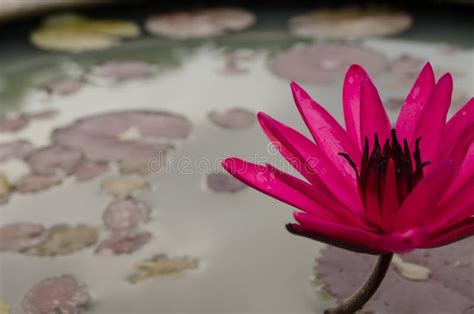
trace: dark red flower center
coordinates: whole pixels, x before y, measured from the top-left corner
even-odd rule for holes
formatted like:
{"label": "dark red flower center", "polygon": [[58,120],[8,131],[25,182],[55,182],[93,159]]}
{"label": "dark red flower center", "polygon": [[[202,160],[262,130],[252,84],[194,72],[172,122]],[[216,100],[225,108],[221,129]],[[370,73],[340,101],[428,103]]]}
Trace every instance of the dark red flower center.
{"label": "dark red flower center", "polygon": [[380,145],[378,135],[374,135],[373,147],[369,155],[369,139],[366,137],[360,165],[360,169],[348,154],[342,153],[340,155],[347,159],[356,172],[359,189],[362,199],[366,208],[375,206],[381,209],[386,206],[387,198],[401,205],[423,176],[423,168],[430,163],[422,161],[419,145],[421,138],[417,138],[413,152],[412,154],[407,141],[405,138],[402,145],[397,138],[396,131],[392,130],[391,135],[391,139],[387,139],[383,145]]}

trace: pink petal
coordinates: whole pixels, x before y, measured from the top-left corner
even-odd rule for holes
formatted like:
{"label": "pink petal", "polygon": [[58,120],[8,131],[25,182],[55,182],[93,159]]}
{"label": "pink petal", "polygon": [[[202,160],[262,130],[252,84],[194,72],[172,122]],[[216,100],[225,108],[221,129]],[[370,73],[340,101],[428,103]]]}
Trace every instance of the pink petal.
{"label": "pink petal", "polygon": [[378,243],[380,242],[380,238],[377,234],[353,227],[326,221],[315,217],[305,213],[295,213],[294,218],[298,221],[299,225],[292,224],[292,229],[290,232],[315,239],[326,243],[358,252],[370,253],[377,254],[386,253]]}
{"label": "pink petal", "polygon": [[[414,146],[416,138],[421,137],[420,148],[423,161],[429,161],[434,164],[438,159],[438,154],[440,149],[440,145],[443,138],[444,129],[446,121],[446,118],[450,105],[453,86],[452,78],[450,74],[445,74],[439,81],[429,99],[426,103],[420,115],[412,138],[411,147]],[[425,168],[430,171],[432,167]]]}
{"label": "pink petal", "polygon": [[275,127],[273,125],[275,120],[265,114],[260,112],[258,115],[258,120],[264,132],[272,143],[289,163],[310,182],[315,185],[319,189],[329,192],[326,186],[315,172],[308,169],[305,158],[312,158],[316,152],[317,149],[316,144],[298,132],[288,127],[285,127],[285,132],[287,133],[287,137],[291,137],[291,142],[297,146],[302,148],[299,152],[292,147],[288,147],[282,142],[286,137],[276,135],[281,133],[274,131]]}
{"label": "pink petal", "polygon": [[352,65],[347,72],[344,80],[343,93],[343,104],[345,124],[348,135],[356,146],[360,148],[361,139],[360,128],[360,112],[361,88],[362,82],[366,81],[370,79],[364,69],[358,65]]}
{"label": "pink petal", "polygon": [[395,226],[397,231],[403,232],[413,228],[416,228],[424,226],[431,215],[431,213],[438,203],[442,198],[454,175],[455,166],[451,160],[443,163],[436,168],[429,174],[423,178],[405,200],[400,209],[397,217]]}
{"label": "pink petal", "polygon": [[434,212],[429,224],[437,228],[450,225],[456,224],[474,214],[474,198],[472,194],[474,190],[474,175],[468,181],[451,196],[440,204]]}
{"label": "pink petal", "polygon": [[470,217],[457,225],[448,229],[439,231],[435,230],[432,234],[430,241],[429,241],[422,246],[424,248],[432,248],[447,245],[452,243],[474,235],[474,217]]}
{"label": "pink petal", "polygon": [[[354,211],[347,208],[332,197],[328,197],[327,194],[320,192],[311,185],[297,178],[279,170],[270,165],[266,165],[274,174],[277,177],[292,187],[313,199],[316,203],[330,211],[341,219],[337,220],[345,224],[352,225],[364,228],[368,228],[366,224],[359,216],[354,213]],[[306,212],[310,213],[312,212],[308,211]]]}
{"label": "pink petal", "polygon": [[[324,183],[327,189],[343,204],[359,213],[362,212],[362,205],[355,185],[350,184],[342,174],[332,163],[316,144],[312,143],[311,141],[295,130],[262,113],[258,116],[264,132],[268,135],[269,139],[279,141],[277,147],[281,146],[284,152],[289,153],[295,157],[299,164],[299,172],[306,177],[311,183],[316,184]],[[322,188],[318,185],[317,188]]]}
{"label": "pink petal", "polygon": [[221,164],[225,169],[236,178],[251,187],[267,195],[304,211],[310,212],[312,215],[316,215],[324,219],[336,220],[340,219],[330,211],[316,203],[310,196],[299,190],[289,185],[278,177],[274,173],[269,167],[248,162],[242,160],[237,158],[228,158]]}
{"label": "pink petal", "polygon": [[407,139],[408,143],[412,143],[412,137],[419,118],[422,111],[435,86],[435,77],[430,63],[427,63],[420,73],[408,95],[401,109],[396,125],[397,135],[400,140]]}
{"label": "pink petal", "polygon": [[411,229],[402,233],[398,233],[390,234],[385,236],[381,236],[379,240],[379,245],[385,250],[390,252],[399,253],[404,253],[408,252],[417,248],[426,241],[426,237],[427,235],[425,231],[421,229]]}
{"label": "pink petal", "polygon": [[474,143],[471,144],[461,166],[460,170],[459,170],[455,179],[448,190],[448,192],[444,198],[450,197],[454,193],[471,178],[474,174]]}
{"label": "pink petal", "polygon": [[347,177],[351,178],[355,182],[356,178],[354,170],[346,160],[337,154],[343,152],[347,154],[357,163],[360,161],[361,153],[357,146],[355,146],[345,131],[333,117],[322,107],[311,98],[306,91],[294,82],[292,82],[291,87],[294,99],[299,111],[316,142],[322,150],[333,163],[337,167],[345,173]]}
{"label": "pink petal", "polygon": [[442,156],[445,157],[451,151],[458,139],[465,130],[469,126],[474,124],[474,98],[471,98],[448,122],[445,128],[442,151]]}
{"label": "pink petal", "polygon": [[455,161],[458,166],[461,166],[471,146],[474,141],[474,123],[464,129],[462,133],[458,135],[457,139],[454,144],[451,151],[447,154],[446,158]]}
{"label": "pink petal", "polygon": [[374,138],[374,134],[377,134],[380,142],[383,146],[384,142],[391,137],[391,124],[377,90],[374,84],[369,80],[367,80],[362,83],[361,90],[360,115],[360,123],[361,145],[364,145],[365,137],[368,137],[369,143],[373,143]]}

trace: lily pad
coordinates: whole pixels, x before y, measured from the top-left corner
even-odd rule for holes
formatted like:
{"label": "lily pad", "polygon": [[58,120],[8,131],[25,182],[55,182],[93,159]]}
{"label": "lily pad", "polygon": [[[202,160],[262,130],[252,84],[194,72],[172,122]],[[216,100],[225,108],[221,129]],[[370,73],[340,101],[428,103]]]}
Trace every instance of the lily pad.
{"label": "lily pad", "polygon": [[79,15],[69,14],[64,14],[47,18],[38,29],[34,30],[30,36],[31,42],[38,48],[49,50],[56,50],[72,52],[78,52],[100,50],[112,47],[119,44],[122,39],[133,38],[140,36],[140,29],[136,24],[130,21],[116,20],[103,20],[87,18]]}
{"label": "lily pad", "polygon": [[47,229],[42,226],[42,225],[30,223],[15,223],[0,227],[0,251],[17,251],[27,249],[38,245],[44,242],[48,239],[48,234]]}
{"label": "lily pad", "polygon": [[0,314],[10,314],[11,312],[11,306],[9,305],[0,297]]}
{"label": "lily pad", "polygon": [[[472,237],[444,247],[428,250],[417,250],[395,258],[384,281],[375,295],[366,306],[365,310],[375,313],[466,313],[474,303],[474,277],[472,276],[474,264],[471,253],[474,239]],[[325,251],[315,267],[316,277],[321,280],[326,290],[339,300],[345,299],[358,289],[369,274],[377,258],[371,255],[358,254],[332,247],[328,247]]]}
{"label": "lily pad", "polygon": [[0,122],[0,132],[7,132],[12,133],[17,132],[21,130],[27,126],[29,122],[28,118],[22,115],[18,115],[20,116],[11,117],[4,120]]}
{"label": "lily pad", "polygon": [[142,232],[130,230],[126,230],[124,231],[118,231],[112,232],[110,236],[104,240],[100,242],[95,251],[96,254],[108,256],[115,255],[130,254],[138,250],[151,240],[152,236],[151,232]]}
{"label": "lily pad", "polygon": [[120,198],[131,197],[137,193],[142,191],[146,191],[150,189],[149,183],[144,179],[140,177],[136,176],[118,176],[104,179],[101,183],[101,187],[103,191],[110,195],[114,197]]}
{"label": "lily pad", "polygon": [[74,175],[79,182],[91,180],[105,173],[109,170],[109,166],[107,163],[101,162],[87,162],[87,161],[82,163],[75,169],[74,174]]}
{"label": "lily pad", "polygon": [[63,96],[72,94],[78,91],[79,91],[83,84],[80,80],[75,79],[71,78],[64,78],[57,80],[53,81],[48,84],[47,83],[46,89],[47,91],[53,94],[61,95]]}
{"label": "lily pad", "polygon": [[84,225],[79,225],[73,226],[64,224],[54,226],[48,229],[48,240],[41,244],[21,251],[23,254],[35,256],[47,256],[66,255],[84,249],[93,245],[98,241],[98,232],[96,228],[91,227]]}
{"label": "lily pad", "polygon": [[43,111],[32,113],[21,113],[15,116],[9,117],[4,120],[0,122],[0,132],[7,132],[12,133],[20,131],[27,127],[31,121],[38,120],[48,119],[54,117],[57,112],[52,110]]}
{"label": "lily pad", "polygon": [[12,190],[12,187],[7,178],[4,174],[0,173],[0,203],[6,202],[9,198]]}
{"label": "lily pad", "polygon": [[109,61],[101,65],[94,67],[91,72],[92,75],[97,77],[116,80],[123,80],[135,78],[145,77],[151,75],[153,71],[153,66],[150,64],[143,61],[137,60],[123,60],[121,61]]}
{"label": "lily pad", "polygon": [[129,276],[128,280],[131,284],[135,284],[152,278],[167,275],[178,274],[183,272],[187,270],[196,269],[199,264],[199,260],[188,256],[182,256],[170,257],[165,254],[158,254],[150,259],[136,264],[134,267],[136,270],[136,272]]}
{"label": "lily pad", "polygon": [[54,186],[58,185],[62,183],[62,178],[58,176],[54,175],[49,175],[31,174],[23,177],[14,183],[14,188],[16,192],[23,193],[32,193],[42,191]]}
{"label": "lily pad", "polygon": [[15,140],[8,142],[0,143],[0,161],[6,161],[10,159],[24,158],[27,155],[33,150],[33,145],[29,141],[25,140]]}
{"label": "lily pad", "polygon": [[191,125],[187,119],[179,115],[156,111],[121,111],[101,114],[78,120],[70,126],[56,130],[53,134],[53,141],[59,145],[69,147],[83,152],[86,158],[91,161],[108,162],[108,161],[143,160],[163,155],[172,146],[162,142],[165,140],[177,140],[187,138],[191,131]]}
{"label": "lily pad", "polygon": [[241,182],[230,175],[226,173],[209,173],[206,179],[207,187],[211,190],[215,192],[222,193],[234,193],[246,188],[246,185]]}
{"label": "lily pad", "polygon": [[71,275],[61,275],[61,276],[44,279],[32,287],[25,295],[21,303],[22,314],[43,314],[62,313],[79,314],[85,311],[91,300],[87,287],[81,282]]}
{"label": "lily pad", "polygon": [[129,230],[138,227],[140,224],[149,222],[152,208],[144,202],[132,198],[126,199],[115,200],[110,203],[105,210],[102,217],[106,227],[111,230]]}
{"label": "lily pad", "polygon": [[274,73],[286,79],[304,83],[309,83],[328,84],[333,83],[338,79],[343,76],[348,67],[352,64],[359,64],[364,67],[367,71],[373,75],[383,72],[389,65],[387,58],[381,53],[371,49],[356,45],[334,44],[314,44],[303,46],[296,46],[275,56],[269,63],[270,70]]}
{"label": "lily pad", "polygon": [[214,9],[209,9],[186,11],[180,11],[149,17],[145,23],[145,27],[148,32],[155,35],[160,35],[178,39],[203,38],[219,35],[229,31],[237,31],[245,29],[254,24],[256,19],[254,14],[246,10],[237,8],[216,8]]}
{"label": "lily pad", "polygon": [[70,148],[57,145],[49,147],[36,150],[27,156],[26,160],[29,164],[32,171],[37,174],[47,175],[64,174],[68,175],[72,174],[81,162],[83,157],[81,152]]}
{"label": "lily pad", "polygon": [[412,16],[405,12],[382,9],[365,9],[354,7],[345,7],[337,9],[320,9],[297,16],[290,19],[290,28],[291,32],[298,36],[322,39],[345,40],[349,40],[390,35],[396,34],[406,30],[412,25],[413,21]]}
{"label": "lily pad", "polygon": [[250,127],[254,125],[256,121],[256,114],[248,110],[239,108],[233,108],[223,112],[211,111],[208,116],[211,121],[215,124],[225,129],[245,129]]}

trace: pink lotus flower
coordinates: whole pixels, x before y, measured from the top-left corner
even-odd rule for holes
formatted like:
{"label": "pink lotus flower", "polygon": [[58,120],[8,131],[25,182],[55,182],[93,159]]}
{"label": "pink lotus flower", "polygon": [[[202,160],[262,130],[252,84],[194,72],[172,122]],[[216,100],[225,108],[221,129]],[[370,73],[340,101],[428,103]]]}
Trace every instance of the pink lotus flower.
{"label": "pink lotus flower", "polygon": [[358,65],[351,66],[346,74],[343,90],[343,105],[346,130],[322,106],[317,103],[299,86],[293,82],[291,87],[296,105],[314,139],[310,140],[295,130],[263,113],[258,113],[258,120],[269,139],[306,180],[301,180],[269,165],[258,165],[235,158],[228,158],[223,163],[224,168],[242,182],[268,195],[299,209],[293,216],[298,223],[287,224],[287,229],[293,233],[353,251],[373,254],[402,253],[418,248],[431,248],[445,245],[474,235],[474,143],[474,102],[473,98],[446,123],[453,86],[451,75],[447,73],[436,82],[429,62],[422,70],[407,97],[394,128],[388,117],[376,88],[365,71]]}

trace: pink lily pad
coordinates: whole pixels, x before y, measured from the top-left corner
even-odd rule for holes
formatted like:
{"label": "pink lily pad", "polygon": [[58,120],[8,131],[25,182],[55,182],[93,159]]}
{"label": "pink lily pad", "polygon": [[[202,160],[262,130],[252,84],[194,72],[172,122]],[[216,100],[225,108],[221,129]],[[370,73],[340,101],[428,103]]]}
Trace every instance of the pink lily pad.
{"label": "pink lily pad", "polygon": [[72,94],[78,91],[79,91],[83,84],[80,80],[69,78],[62,78],[64,79],[57,80],[50,83],[46,86],[46,90],[51,93],[64,96]]}
{"label": "pink lily pad", "polygon": [[6,161],[12,159],[23,158],[29,154],[34,150],[33,145],[29,141],[25,140],[16,140],[10,142],[0,143],[0,161]]}
{"label": "pink lily pad", "polygon": [[21,303],[22,313],[27,314],[66,313],[75,314],[79,314],[86,310],[91,300],[87,287],[81,282],[71,275],[61,275],[61,276],[44,279],[32,287],[31,290],[26,293]]}
{"label": "pink lily pad", "polygon": [[0,132],[8,132],[12,133],[17,132],[23,129],[28,126],[31,121],[48,119],[53,117],[58,113],[53,110],[47,110],[38,112],[30,113],[20,113],[18,116],[10,117],[0,122]]}
{"label": "pink lily pad", "polygon": [[125,61],[109,61],[101,65],[97,66],[92,69],[92,75],[103,78],[118,80],[122,80],[135,78],[144,77],[151,75],[153,71],[153,66],[150,64],[143,61],[135,60],[127,60]]}
{"label": "pink lily pad", "polygon": [[[398,313],[466,313],[474,303],[474,297],[472,269],[474,265],[471,252],[474,238],[471,238],[443,247],[429,250],[419,250],[399,256],[404,261],[429,270],[429,276],[423,280],[415,279],[411,280],[400,274],[400,270],[392,263],[386,278],[375,295],[366,306],[365,310],[375,313],[393,314]],[[315,268],[316,276],[322,283],[325,289],[338,300],[342,300],[349,296],[364,282],[376,260],[373,255],[358,254],[332,247],[327,247]]]}
{"label": "pink lily pad", "polygon": [[50,175],[65,173],[67,176],[73,173],[82,161],[82,152],[66,147],[58,145],[40,149],[35,151],[26,157],[26,160],[29,164],[33,172],[37,174]]}
{"label": "pink lily pad", "polygon": [[228,110],[224,112],[211,111],[208,116],[211,121],[215,124],[223,128],[228,129],[245,129],[250,127],[254,125],[256,121],[256,114],[246,109],[234,108]]}
{"label": "pink lily pad", "polygon": [[0,132],[10,132],[12,133],[17,132],[21,130],[27,126],[29,122],[29,120],[26,116],[20,115],[19,116],[13,117],[8,118],[0,122]]}
{"label": "pink lily pad", "polygon": [[112,201],[105,210],[102,217],[105,225],[108,229],[116,231],[121,230],[134,229],[143,223],[147,223],[150,219],[151,209],[145,202],[130,198],[128,199],[120,199]]}
{"label": "pink lily pad", "polygon": [[348,67],[352,64],[359,64],[364,67],[367,71],[373,75],[380,73],[386,69],[388,65],[388,60],[383,54],[371,49],[354,45],[332,44],[315,44],[301,47],[294,47],[286,51],[279,54],[269,62],[270,71],[288,80],[293,80],[299,82],[309,83],[328,84],[333,83],[338,79],[343,76]]}
{"label": "pink lily pad", "polygon": [[142,160],[162,155],[170,148],[170,144],[163,144],[161,140],[175,140],[187,138],[191,131],[191,125],[188,120],[181,116],[169,113],[154,111],[124,111],[101,114],[78,120],[70,126],[56,130],[53,134],[53,141],[58,144],[82,151],[88,160],[101,162],[131,160]]}
{"label": "pink lily pad", "polygon": [[145,27],[150,34],[160,35],[179,39],[198,38],[204,38],[219,35],[229,31],[237,31],[245,29],[254,24],[256,19],[254,14],[243,9],[235,8],[217,8],[213,9],[186,11],[180,11],[149,17],[146,22]]}
{"label": "pink lily pad", "polygon": [[42,243],[46,241],[48,237],[47,229],[42,226],[42,225],[30,223],[15,223],[0,227],[0,251],[18,251],[33,247]]}
{"label": "pink lily pad", "polygon": [[407,13],[399,11],[392,11],[384,9],[363,9],[355,7],[343,7],[338,9],[320,9],[297,16],[290,19],[290,26],[291,32],[298,36],[323,39],[342,40],[352,40],[364,38],[391,35],[399,33],[407,29],[412,25],[413,21],[412,17]]}
{"label": "pink lily pad", "polygon": [[152,234],[148,232],[144,232],[132,231],[127,230],[127,231],[114,232],[110,234],[110,236],[101,242],[100,242],[95,251],[96,254],[107,256],[127,254],[133,253],[143,247],[147,243],[151,240]]}
{"label": "pink lily pad", "polygon": [[74,176],[75,176],[77,181],[81,182],[91,180],[105,173],[109,170],[109,166],[107,163],[101,162],[87,162],[87,161],[82,163],[76,168],[74,172]]}
{"label": "pink lily pad", "polygon": [[32,174],[26,176],[15,182],[15,190],[20,193],[32,193],[41,191],[57,185],[61,184],[62,180],[61,177],[54,175],[50,175]]}
{"label": "pink lily pad", "polygon": [[226,173],[212,173],[207,175],[206,183],[208,188],[214,192],[223,193],[227,192],[228,193],[235,193],[247,187],[245,185],[230,175]]}

